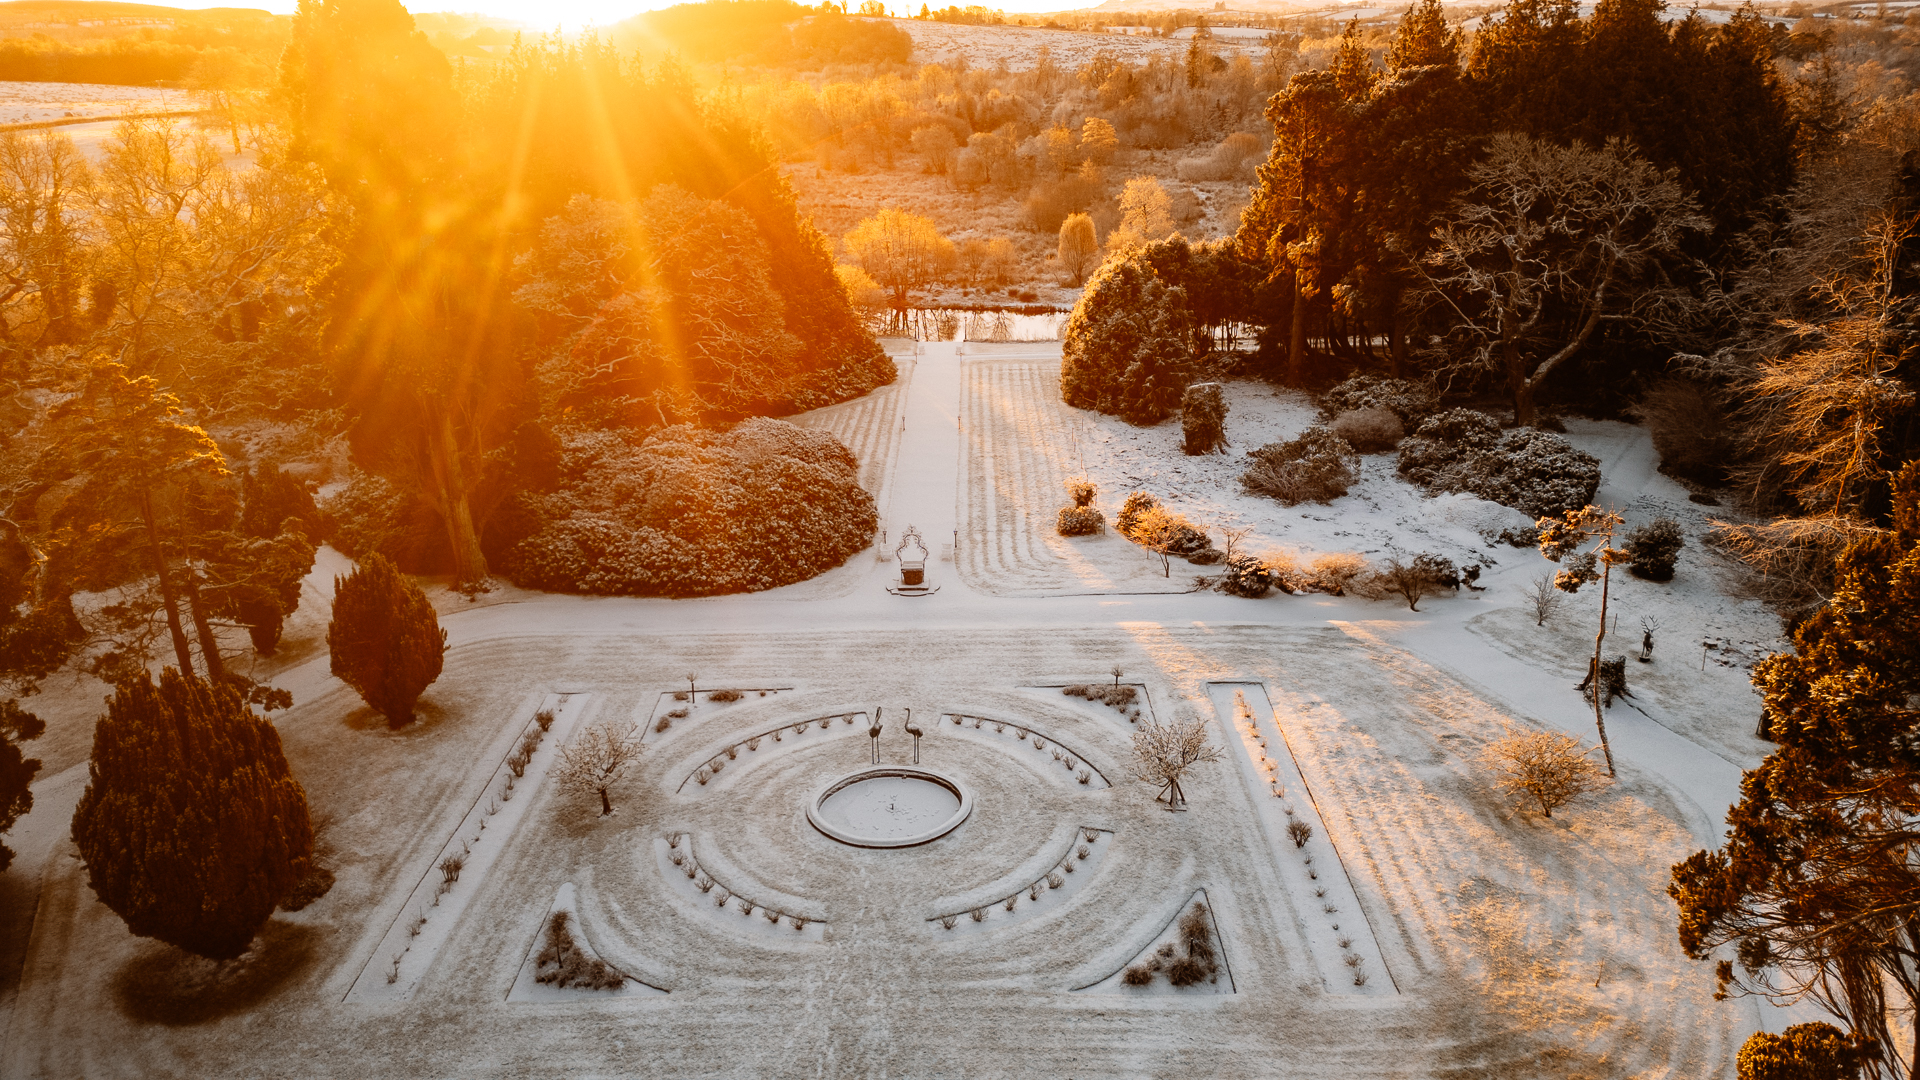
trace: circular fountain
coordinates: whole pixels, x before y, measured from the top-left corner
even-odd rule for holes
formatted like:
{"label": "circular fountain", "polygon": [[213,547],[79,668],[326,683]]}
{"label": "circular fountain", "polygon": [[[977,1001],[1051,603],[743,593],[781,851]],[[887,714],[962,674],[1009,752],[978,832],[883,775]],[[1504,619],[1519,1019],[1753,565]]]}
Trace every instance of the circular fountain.
{"label": "circular fountain", "polygon": [[972,809],[972,793],[957,781],[929,770],[907,766],[879,766],[859,771],[834,781],[810,802],[806,816],[816,829],[840,843],[867,848],[901,848],[927,843],[953,830],[966,820]]}

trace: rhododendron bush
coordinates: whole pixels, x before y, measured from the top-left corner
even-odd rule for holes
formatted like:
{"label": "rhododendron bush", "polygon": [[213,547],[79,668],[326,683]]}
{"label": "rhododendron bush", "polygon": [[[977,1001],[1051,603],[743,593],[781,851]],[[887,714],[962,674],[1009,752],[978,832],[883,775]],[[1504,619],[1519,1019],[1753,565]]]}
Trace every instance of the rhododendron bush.
{"label": "rhododendron bush", "polygon": [[552,590],[606,594],[692,596],[764,590],[804,580],[838,565],[870,543],[878,522],[874,499],[858,485],[856,457],[830,434],[758,417],[721,432],[681,425],[661,430],[635,446],[608,432],[578,436],[567,445],[562,486],[538,500],[537,514],[544,524],[510,551],[507,571],[521,585]]}

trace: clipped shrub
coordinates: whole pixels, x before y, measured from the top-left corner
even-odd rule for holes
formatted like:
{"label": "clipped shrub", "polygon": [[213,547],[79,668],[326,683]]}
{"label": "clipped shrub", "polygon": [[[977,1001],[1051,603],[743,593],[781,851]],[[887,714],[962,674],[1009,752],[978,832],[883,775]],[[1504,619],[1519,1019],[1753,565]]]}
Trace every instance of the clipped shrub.
{"label": "clipped shrub", "polygon": [[1227,444],[1224,425],[1228,410],[1222,386],[1216,381],[1189,385],[1182,394],[1181,407],[1184,452],[1189,456],[1223,452]]}
{"label": "clipped shrub", "polygon": [[290,771],[276,728],[250,710],[235,689],[166,669],[156,686],[144,672],[119,684],[96,725],[87,786],[74,813],[71,832],[95,895],[138,936],[154,938],[209,959],[230,960],[243,954],[279,904],[293,895],[311,871],[313,836],[305,793]]}
{"label": "clipped shrub", "polygon": [[743,696],[738,690],[726,689],[709,691],[709,701],[726,703],[740,700]]}
{"label": "clipped shrub", "polygon": [[1686,543],[1680,526],[1674,519],[1659,517],[1649,524],[1635,529],[1626,536],[1625,548],[1633,575],[1647,580],[1661,582],[1672,580],[1678,554]]}
{"label": "clipped shrub", "polygon": [[1590,504],[1602,478],[1597,459],[1571,446],[1560,436],[1535,429],[1519,429],[1503,434],[1496,419],[1473,410],[1455,409],[1434,416],[1421,425],[1415,435],[1402,441],[1396,469],[1406,478],[1434,492],[1464,492],[1520,510],[1536,518],[1556,516]]}
{"label": "clipped shrub", "polygon": [[1192,337],[1185,290],[1164,282],[1136,252],[1108,259],[1090,278],[1064,327],[1060,394],[1067,405],[1119,416],[1135,425],[1153,425],[1167,419],[1178,406],[1192,370]]}
{"label": "clipped shrub", "polygon": [[447,635],[439,626],[436,613],[418,586],[383,556],[372,553],[349,575],[336,577],[332,616],[327,632],[331,673],[350,686],[395,729],[410,723],[420,694],[441,674]]}
{"label": "clipped shrub", "polygon": [[1661,472],[1713,487],[1727,482],[1727,466],[1739,458],[1738,430],[1710,389],[1686,380],[1667,378],[1650,389],[1642,403],[1641,410],[1661,461]]}
{"label": "clipped shrub", "polygon": [[1438,395],[1425,383],[1360,374],[1329,389],[1321,398],[1321,406],[1324,416],[1331,418],[1350,411],[1374,409],[1382,409],[1394,413],[1405,427],[1415,427],[1439,409]]}
{"label": "clipped shrub", "polygon": [[1059,513],[1056,528],[1059,534],[1065,536],[1091,535],[1103,532],[1105,527],[1104,515],[1092,505],[1098,490],[1093,482],[1083,477],[1068,480],[1065,486],[1074,505],[1062,509]]}
{"label": "clipped shrub", "polygon": [[1139,987],[1150,985],[1154,980],[1156,972],[1151,968],[1143,965],[1136,965],[1125,970],[1122,977],[1123,983],[1128,986]]}
{"label": "clipped shrub", "polygon": [[540,502],[544,526],[509,551],[505,571],[522,585],[559,591],[623,595],[695,596],[757,591],[805,580],[836,566],[869,545],[878,522],[874,499],[858,485],[856,457],[830,434],[773,419],[754,418],[721,432],[682,425],[661,430],[636,447],[604,433],[579,437],[566,448],[566,482]]}
{"label": "clipped shrub", "polygon": [[1347,441],[1323,426],[1311,426],[1293,441],[1269,444],[1249,453],[1252,462],[1241,476],[1241,484],[1248,492],[1269,496],[1288,506],[1304,502],[1327,502],[1346,494],[1358,477],[1358,456]]}
{"label": "clipped shrub", "polygon": [[1225,552],[1217,548],[1208,547],[1186,556],[1188,563],[1195,565],[1217,565],[1225,561],[1227,557]]}
{"label": "clipped shrub", "polygon": [[1098,509],[1078,506],[1062,508],[1059,512],[1056,527],[1058,534],[1064,536],[1078,536],[1098,534],[1104,531],[1105,525],[1104,516]]}
{"label": "clipped shrub", "polygon": [[1345,440],[1359,453],[1383,452],[1395,448],[1404,436],[1404,427],[1399,417],[1391,411],[1380,408],[1363,408],[1340,413],[1328,426],[1334,434]]}

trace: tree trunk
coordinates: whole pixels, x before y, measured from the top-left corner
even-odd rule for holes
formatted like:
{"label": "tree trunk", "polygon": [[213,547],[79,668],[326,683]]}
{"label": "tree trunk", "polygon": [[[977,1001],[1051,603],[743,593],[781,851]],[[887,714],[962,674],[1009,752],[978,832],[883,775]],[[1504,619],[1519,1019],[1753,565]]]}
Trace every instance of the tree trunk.
{"label": "tree trunk", "polygon": [[1515,408],[1515,423],[1520,426],[1531,426],[1536,418],[1533,381],[1529,379],[1518,343],[1512,340],[1506,340],[1501,343],[1501,354]]}
{"label": "tree trunk", "polygon": [[197,574],[189,562],[184,579],[190,615],[195,626],[209,680],[217,684],[224,683],[229,679],[219,647],[203,605],[197,580]]}
{"label": "tree trunk", "polygon": [[150,491],[143,489],[140,495],[140,508],[147,535],[150,557],[161,591],[165,616],[181,674],[190,676],[194,674],[189,643],[180,620],[177,594],[162,550]]}
{"label": "tree trunk", "polygon": [[1306,320],[1307,296],[1298,286],[1297,270],[1292,276],[1293,286],[1293,308],[1290,322],[1287,384],[1296,388],[1304,385],[1305,380]]}
{"label": "tree trunk", "polygon": [[606,788],[601,788],[599,792],[602,800],[603,806],[602,816],[607,816],[611,814],[612,809]]}
{"label": "tree trunk", "polygon": [[[1604,724],[1602,701],[1604,679],[1601,672],[1602,643],[1606,634],[1606,622],[1610,583],[1610,563],[1606,563],[1603,558],[1602,580],[1603,584],[1599,630],[1596,636],[1592,670],[1592,684],[1591,693],[1596,725],[1610,777],[1617,776]],[[1606,543],[1610,548],[1612,537],[1609,532]]]}
{"label": "tree trunk", "polygon": [[463,474],[451,415],[443,412],[438,421],[438,431],[432,447],[432,463],[436,482],[440,488],[441,502],[450,545],[456,586],[482,586],[488,578],[488,568],[473,521],[470,502]]}
{"label": "tree trunk", "polygon": [[1389,300],[1389,320],[1388,324],[1390,376],[1395,379],[1403,378],[1406,367],[1406,333],[1400,300],[1400,291],[1396,289]]}

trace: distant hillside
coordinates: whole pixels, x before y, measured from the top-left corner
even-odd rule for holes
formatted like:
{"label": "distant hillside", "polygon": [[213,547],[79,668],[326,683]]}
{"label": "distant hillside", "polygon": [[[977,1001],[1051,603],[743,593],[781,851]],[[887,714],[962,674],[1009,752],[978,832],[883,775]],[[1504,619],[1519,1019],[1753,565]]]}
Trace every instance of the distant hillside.
{"label": "distant hillside", "polygon": [[616,24],[606,30],[605,39],[622,51],[637,51],[650,58],[671,54],[692,62],[734,62],[773,65],[816,66],[833,63],[906,63],[912,52],[912,39],[890,19],[850,17],[838,14],[816,14],[791,0],[708,0],[702,3],[681,4],[643,14]]}
{"label": "distant hillside", "polygon": [[265,86],[270,82],[291,25],[291,18],[249,8],[184,9],[100,0],[14,0],[0,4],[0,80],[155,86],[191,86],[234,89]]}

